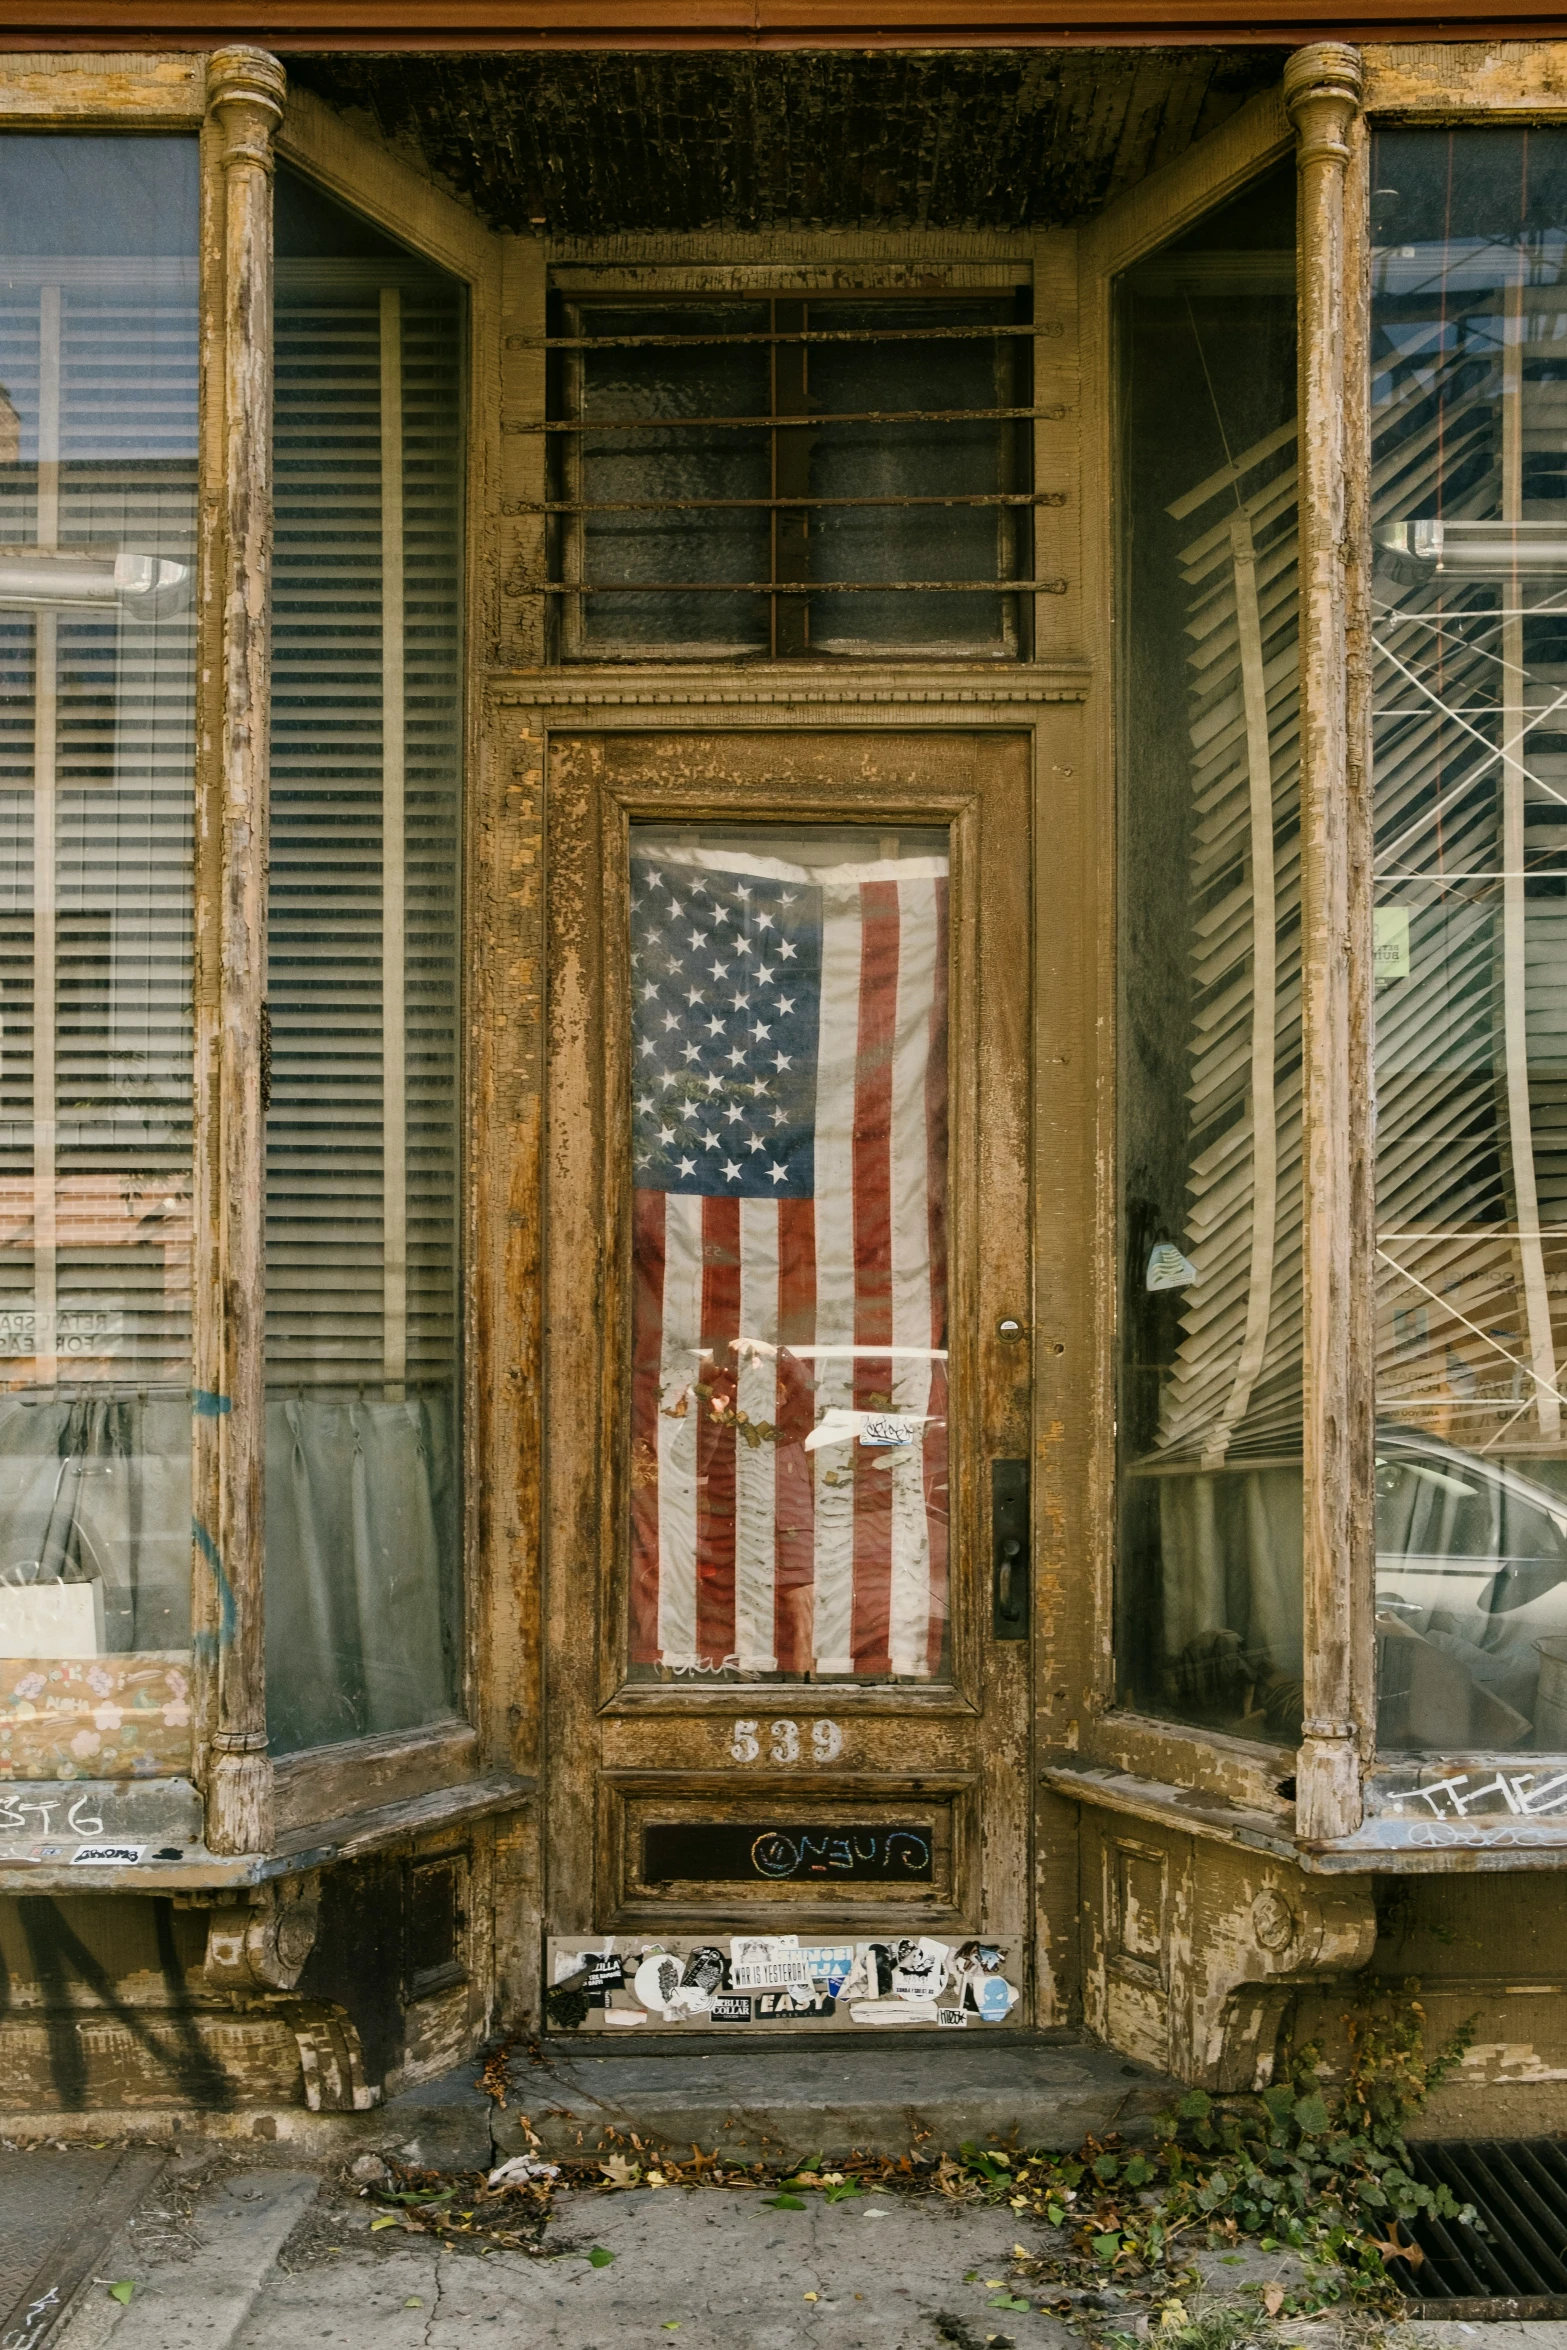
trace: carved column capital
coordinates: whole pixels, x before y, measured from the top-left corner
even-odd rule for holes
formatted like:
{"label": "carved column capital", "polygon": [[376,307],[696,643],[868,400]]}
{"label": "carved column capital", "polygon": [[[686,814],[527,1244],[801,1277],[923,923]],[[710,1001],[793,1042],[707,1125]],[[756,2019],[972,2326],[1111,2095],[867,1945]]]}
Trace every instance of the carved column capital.
{"label": "carved column capital", "polygon": [[1347,132],[1361,108],[1364,87],[1361,52],[1345,43],[1323,42],[1309,45],[1292,53],[1285,64],[1283,79],[1284,102],[1298,135],[1297,161],[1300,166],[1325,161],[1344,169],[1349,159]]}
{"label": "carved column capital", "polygon": [[206,81],[206,110],[220,122],[224,135],[223,164],[247,163],[271,171],[273,164],[272,142],[283,117],[286,77],[282,64],[267,51],[247,46],[233,46],[217,51],[209,58]]}

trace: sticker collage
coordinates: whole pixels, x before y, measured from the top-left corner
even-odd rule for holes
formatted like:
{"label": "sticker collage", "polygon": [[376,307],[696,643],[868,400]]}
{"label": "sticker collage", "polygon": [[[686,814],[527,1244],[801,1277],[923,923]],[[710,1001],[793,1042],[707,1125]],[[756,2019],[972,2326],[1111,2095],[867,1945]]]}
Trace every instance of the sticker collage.
{"label": "sticker collage", "polygon": [[546,2016],[550,2027],[567,2030],[818,2025],[841,2028],[992,2025],[1004,2023],[1018,1999],[1014,1945],[972,1938],[953,1945],[928,1936],[833,1942],[802,1940],[798,1935],[737,1934],[706,1939],[676,1937],[666,1941],[614,1936],[550,1939]]}

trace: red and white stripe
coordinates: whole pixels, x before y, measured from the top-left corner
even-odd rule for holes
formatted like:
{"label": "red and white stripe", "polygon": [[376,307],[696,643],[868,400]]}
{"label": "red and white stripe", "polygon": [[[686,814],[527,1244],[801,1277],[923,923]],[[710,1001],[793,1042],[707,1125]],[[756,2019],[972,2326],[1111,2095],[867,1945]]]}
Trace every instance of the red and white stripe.
{"label": "red and white stripe", "polygon": [[[947,883],[925,869],[908,878],[884,863],[874,877],[825,879],[813,1200],[634,1194],[632,1662],[687,1671],[926,1677],[941,1663],[948,1603],[946,1368]],[[852,1439],[805,1451],[805,1441],[831,1408],[919,1419],[924,1438],[903,1461]]]}

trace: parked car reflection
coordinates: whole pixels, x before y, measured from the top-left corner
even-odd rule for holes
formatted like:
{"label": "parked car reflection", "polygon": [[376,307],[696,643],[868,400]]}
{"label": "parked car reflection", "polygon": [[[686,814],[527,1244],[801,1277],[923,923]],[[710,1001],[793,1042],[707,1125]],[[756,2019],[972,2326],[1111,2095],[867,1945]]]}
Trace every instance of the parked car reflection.
{"label": "parked car reflection", "polygon": [[1378,1654],[1378,1743],[1385,1749],[1567,1751],[1567,1498],[1509,1464],[1484,1458],[1413,1430],[1384,1427],[1378,1434],[1376,1460],[1376,1623]]}

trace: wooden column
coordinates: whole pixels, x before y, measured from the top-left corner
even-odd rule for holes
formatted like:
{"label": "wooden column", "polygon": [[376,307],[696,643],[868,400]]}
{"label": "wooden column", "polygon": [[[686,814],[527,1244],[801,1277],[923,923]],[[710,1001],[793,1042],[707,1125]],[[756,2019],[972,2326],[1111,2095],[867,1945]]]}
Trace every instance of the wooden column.
{"label": "wooden column", "polygon": [[1304,1731],[1298,1766],[1298,1831],[1308,1839],[1349,1835],[1360,1823],[1362,1751],[1354,1711],[1356,1506],[1360,1487],[1358,1422],[1369,1410],[1370,1365],[1352,1344],[1358,1291],[1372,1280],[1359,1203],[1364,1157],[1356,1125],[1368,1115],[1364,1085],[1355,1083],[1356,979],[1351,966],[1367,959],[1371,944],[1352,940],[1358,859],[1351,795],[1349,641],[1355,551],[1350,532],[1349,350],[1360,345],[1352,318],[1347,182],[1363,84],[1359,51],[1331,41],[1295,51],[1284,68],[1284,101],[1297,130],[1301,468],[1300,709],[1303,1002],[1305,1360],[1304,1365]]}
{"label": "wooden column", "polygon": [[272,147],[286,86],[282,66],[263,50],[234,46],[211,56],[207,80],[208,127],[218,169],[206,261],[222,288],[208,314],[206,453],[219,470],[210,492],[207,737],[198,797],[198,1037],[198,1225],[195,1542],[198,1589],[205,1579],[213,1688],[206,1756],[207,1841],[215,1853],[253,1852],[270,1845],[273,1771],[267,1754],[264,1623],[264,1130],[261,1097],[262,1029],[266,982],[266,869],[269,751],[272,369]]}

